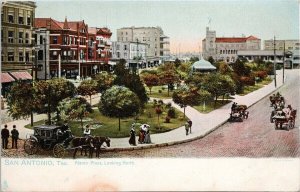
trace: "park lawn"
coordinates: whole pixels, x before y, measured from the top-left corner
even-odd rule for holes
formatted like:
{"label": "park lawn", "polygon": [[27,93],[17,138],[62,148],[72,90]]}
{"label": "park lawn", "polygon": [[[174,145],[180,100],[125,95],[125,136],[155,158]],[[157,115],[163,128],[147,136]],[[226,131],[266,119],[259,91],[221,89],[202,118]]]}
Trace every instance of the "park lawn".
{"label": "park lawn", "polygon": [[[116,138],[129,137],[130,128],[132,123],[135,121],[138,125],[135,125],[136,133],[139,133],[139,124],[143,124],[145,123],[150,125],[150,133],[152,134],[166,132],[180,127],[184,125],[185,121],[183,118],[183,113],[176,109],[176,118],[170,120],[170,123],[165,123],[166,111],[160,116],[160,124],[161,129],[156,129],[158,125],[158,119],[153,107],[152,108],[153,104],[147,104],[142,115],[140,115],[136,121],[132,118],[125,118],[121,119],[121,129],[119,132],[118,122],[118,118],[113,118],[107,117],[101,114],[98,109],[95,109],[93,113],[89,114],[86,120],[85,118],[84,126],[87,124],[91,124],[92,130],[92,135],[107,136],[112,138]],[[80,121],[69,121],[69,125],[72,131],[75,136],[82,136],[82,132],[83,132],[81,128]],[[39,125],[44,123],[44,120],[36,122],[35,121],[35,125]],[[31,128],[29,124],[24,127]],[[92,128],[97,127],[94,129]]]}
{"label": "park lawn", "polygon": [[204,111],[203,102],[202,104],[197,106],[193,106],[193,108],[194,108],[201,113],[205,113],[205,114],[217,109],[231,102],[231,100],[224,100],[222,104],[222,100],[218,100],[216,104],[216,106],[214,109],[214,101],[212,101],[206,102],[205,109]]}
{"label": "park lawn", "polygon": [[[169,97],[168,94],[168,90],[167,88],[163,88],[163,86],[153,86],[151,91],[151,95],[149,89],[146,85],[145,87],[146,91],[147,91],[147,95],[150,97],[162,99],[168,99],[172,98],[173,91],[170,90],[169,93]],[[161,93],[159,93],[159,90],[161,90]]]}
{"label": "park lawn", "polygon": [[272,82],[272,79],[271,78],[267,78],[262,81],[258,83],[257,83],[253,86],[245,86],[244,88],[244,92],[242,94],[238,94],[242,96],[243,96],[248,94],[259,89]]}

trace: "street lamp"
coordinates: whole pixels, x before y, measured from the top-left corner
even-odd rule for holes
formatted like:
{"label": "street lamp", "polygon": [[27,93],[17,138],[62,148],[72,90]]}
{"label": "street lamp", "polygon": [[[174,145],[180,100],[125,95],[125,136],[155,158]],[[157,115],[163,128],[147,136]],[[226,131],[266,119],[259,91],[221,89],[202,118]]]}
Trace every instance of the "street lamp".
{"label": "street lamp", "polygon": [[44,78],[46,82],[47,78],[47,66],[46,53],[46,38],[43,38],[44,46],[44,54],[45,52],[44,56],[45,54],[44,60],[45,58],[45,67],[44,72],[45,70],[45,74]]}
{"label": "street lamp", "polygon": [[274,79],[275,87],[277,87],[276,78],[276,44],[275,35],[274,37],[274,41],[273,46],[274,44]]}

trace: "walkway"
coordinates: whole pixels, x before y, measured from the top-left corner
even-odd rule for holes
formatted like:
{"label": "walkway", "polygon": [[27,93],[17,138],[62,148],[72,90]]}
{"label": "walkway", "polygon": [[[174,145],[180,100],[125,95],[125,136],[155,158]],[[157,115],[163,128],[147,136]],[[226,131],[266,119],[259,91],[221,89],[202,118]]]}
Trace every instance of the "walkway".
{"label": "walkway", "polygon": [[[111,147],[106,150],[132,150],[140,148],[149,148],[169,145],[186,142],[197,139],[203,137],[211,132],[226,122],[229,116],[231,108],[232,102],[222,107],[207,114],[203,114],[191,107],[186,107],[186,116],[192,120],[193,124],[192,129],[192,133],[186,136],[184,126],[171,131],[163,133],[157,134],[152,134],[151,137],[153,144],[139,144],[136,146],[130,146],[128,142],[129,138],[111,138]],[[282,85],[282,71],[277,71],[277,87],[276,89],[273,82],[267,85],[262,88],[244,96],[235,96],[234,102],[247,105],[249,107],[253,105],[260,100],[274,91]],[[25,139],[27,134],[33,133],[31,129],[24,128],[25,125],[30,123],[30,118],[26,120],[20,120],[7,123],[10,130],[13,124],[17,125],[20,132],[20,138]],[[165,99],[164,102],[165,103],[171,102],[173,106],[182,111],[184,110],[177,105],[170,99]],[[92,104],[97,104],[101,95],[93,96]],[[47,118],[44,115],[35,115],[35,121]]]}

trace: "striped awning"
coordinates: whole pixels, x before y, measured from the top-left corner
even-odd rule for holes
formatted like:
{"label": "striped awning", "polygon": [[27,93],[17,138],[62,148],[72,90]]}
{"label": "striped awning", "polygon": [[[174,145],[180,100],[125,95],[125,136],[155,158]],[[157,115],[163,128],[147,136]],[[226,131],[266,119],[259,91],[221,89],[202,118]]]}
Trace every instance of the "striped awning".
{"label": "striped awning", "polygon": [[19,72],[10,72],[11,75],[17,80],[32,80],[32,76],[27,72],[26,71],[23,71]]}
{"label": "striped awning", "polygon": [[15,81],[13,77],[12,77],[7,73],[1,73],[1,83],[7,83]]}

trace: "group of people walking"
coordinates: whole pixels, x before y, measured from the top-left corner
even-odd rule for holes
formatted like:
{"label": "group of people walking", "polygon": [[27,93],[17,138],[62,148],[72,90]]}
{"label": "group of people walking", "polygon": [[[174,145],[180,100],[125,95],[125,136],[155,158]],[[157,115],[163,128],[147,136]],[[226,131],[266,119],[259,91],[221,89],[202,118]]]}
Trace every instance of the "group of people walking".
{"label": "group of people walking", "polygon": [[[150,131],[150,125],[146,124],[144,124],[140,126],[139,136],[138,141],[139,144],[149,144],[153,142],[151,142]],[[136,143],[136,138],[135,125],[134,122],[131,126],[129,142],[129,144],[134,146],[138,145]]]}
{"label": "group of people walking", "polygon": [[[1,130],[2,146],[3,149],[8,149],[8,140],[10,136],[10,131],[9,133],[8,127],[6,124],[2,130]],[[16,130],[16,125],[13,125],[13,130],[11,130],[12,145],[12,149],[17,149],[18,147],[18,142],[17,142],[19,138],[19,133],[17,129]]]}

